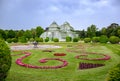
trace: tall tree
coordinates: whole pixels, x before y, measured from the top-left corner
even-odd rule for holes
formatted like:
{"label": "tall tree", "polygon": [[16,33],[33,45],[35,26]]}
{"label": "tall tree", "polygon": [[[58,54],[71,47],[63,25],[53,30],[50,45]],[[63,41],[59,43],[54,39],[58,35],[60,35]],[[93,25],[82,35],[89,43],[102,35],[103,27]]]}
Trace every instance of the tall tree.
{"label": "tall tree", "polygon": [[108,37],[112,36],[116,36],[117,34],[117,28],[120,26],[118,24],[114,23],[111,24],[111,25],[107,27],[107,35]]}
{"label": "tall tree", "polygon": [[28,38],[28,41],[31,37],[32,39],[32,34],[30,30],[26,30],[24,34],[25,38]]}
{"label": "tall tree", "polygon": [[84,29],[81,31],[81,36],[79,37],[84,38],[86,37],[86,33]]}
{"label": "tall tree", "polygon": [[104,26],[101,30],[101,34],[104,35],[108,34],[107,33],[107,30]]}
{"label": "tall tree", "polygon": [[0,38],[2,38],[6,40],[7,36],[6,38],[6,34],[4,30],[0,29]]}
{"label": "tall tree", "polygon": [[39,37],[40,37],[40,36],[44,31],[44,30],[41,26],[37,26],[36,29],[36,36]]}
{"label": "tall tree", "polygon": [[16,38],[22,37],[25,31],[23,30],[18,30],[18,32],[16,34]]}
{"label": "tall tree", "polygon": [[13,32],[12,28],[11,30],[8,30],[7,37],[10,38],[15,38],[16,34],[14,30]]}
{"label": "tall tree", "polygon": [[96,36],[96,32],[98,28],[97,29],[95,25],[91,25],[91,26],[87,28],[87,36],[91,38]]}
{"label": "tall tree", "polygon": [[32,28],[31,31],[32,35],[32,39],[33,37],[35,40],[36,34],[36,29]]}

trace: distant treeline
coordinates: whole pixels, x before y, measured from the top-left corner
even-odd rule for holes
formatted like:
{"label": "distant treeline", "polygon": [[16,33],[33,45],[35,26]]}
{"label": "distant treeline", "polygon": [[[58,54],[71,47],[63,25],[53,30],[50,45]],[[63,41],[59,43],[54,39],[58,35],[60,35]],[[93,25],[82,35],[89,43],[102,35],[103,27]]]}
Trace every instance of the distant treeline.
{"label": "distant treeline", "polygon": [[[40,39],[40,35],[45,31],[41,26],[37,26],[36,28],[33,28],[29,30],[12,30],[12,29],[10,30],[6,30],[0,29],[0,38],[5,40],[10,43],[11,42],[24,42],[37,40],[39,41],[43,41],[43,39]],[[86,38],[89,39],[87,38],[94,39],[99,39],[95,37],[107,36],[105,37],[110,38],[112,36],[114,36],[120,38],[120,28],[119,24],[115,23],[113,23],[107,27],[103,27],[101,30],[96,27],[96,25],[92,25],[87,28],[87,30],[76,30],[74,31],[78,34],[78,38],[82,40]]]}

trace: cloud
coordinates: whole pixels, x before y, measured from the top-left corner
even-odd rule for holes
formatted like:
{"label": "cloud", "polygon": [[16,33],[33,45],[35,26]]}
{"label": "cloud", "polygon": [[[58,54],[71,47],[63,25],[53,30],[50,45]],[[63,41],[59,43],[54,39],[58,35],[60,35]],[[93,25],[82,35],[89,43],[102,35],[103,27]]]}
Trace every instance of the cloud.
{"label": "cloud", "polygon": [[40,25],[44,27],[49,26],[50,23],[55,20],[56,21],[61,24],[62,23],[65,21],[67,21],[69,22],[78,29],[80,28],[78,27],[86,27],[91,24],[97,24],[101,23],[101,27],[103,23],[104,25],[110,23],[114,21],[120,22],[118,19],[119,18],[120,18],[119,12],[120,6],[120,1],[118,0],[46,0],[48,1],[42,0],[31,0],[33,1],[27,0],[0,0],[0,27],[3,27],[10,28],[10,26],[14,29],[15,27],[20,29],[23,28],[27,29],[36,25]]}

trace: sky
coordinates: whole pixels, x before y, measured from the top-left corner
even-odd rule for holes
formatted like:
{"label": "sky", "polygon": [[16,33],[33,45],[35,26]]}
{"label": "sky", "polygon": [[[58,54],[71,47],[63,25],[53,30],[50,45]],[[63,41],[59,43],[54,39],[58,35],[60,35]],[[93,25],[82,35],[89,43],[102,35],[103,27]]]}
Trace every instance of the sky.
{"label": "sky", "polygon": [[44,29],[47,27],[55,20],[58,25],[62,25],[65,21],[69,22],[72,27],[76,30],[88,29],[86,28],[93,24],[97,26],[97,28],[101,29],[101,28],[109,26],[111,23],[115,23],[120,24],[120,0],[0,0],[0,29],[8,29],[19,30],[24,29],[24,30],[28,29],[35,28],[38,26],[40,26],[44,28]]}

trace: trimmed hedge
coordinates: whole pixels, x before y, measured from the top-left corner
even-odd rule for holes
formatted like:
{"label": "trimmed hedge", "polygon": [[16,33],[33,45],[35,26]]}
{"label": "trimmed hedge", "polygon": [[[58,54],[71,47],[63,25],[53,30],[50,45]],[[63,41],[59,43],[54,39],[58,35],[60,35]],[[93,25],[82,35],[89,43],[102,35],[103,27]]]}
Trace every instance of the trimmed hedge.
{"label": "trimmed hedge", "polygon": [[59,42],[59,39],[58,38],[54,38],[53,41],[55,42]]}
{"label": "trimmed hedge", "polygon": [[78,42],[79,39],[77,38],[73,38],[73,42]]}
{"label": "trimmed hedge", "polygon": [[119,37],[115,36],[111,36],[109,39],[110,43],[114,44],[119,43],[120,40]]}
{"label": "trimmed hedge", "polygon": [[108,74],[107,81],[120,81],[120,62],[117,66],[110,70]]}
{"label": "trimmed hedge", "polygon": [[93,37],[92,40],[92,42],[96,43],[99,42],[100,38],[101,37]]}
{"label": "trimmed hedge", "polygon": [[5,81],[5,79],[7,76],[9,70],[11,66],[11,60],[10,49],[5,42],[6,41],[4,41],[0,39],[0,81]]}
{"label": "trimmed hedge", "polygon": [[45,40],[45,42],[48,42],[49,41],[49,37],[46,37]]}
{"label": "trimmed hedge", "polygon": [[85,37],[84,42],[87,43],[91,42],[91,38],[86,38]]}
{"label": "trimmed hedge", "polygon": [[35,41],[38,42],[43,42],[43,38],[37,38],[39,37],[35,38]]}
{"label": "trimmed hedge", "polygon": [[72,40],[72,38],[68,36],[66,38],[66,42],[71,42]]}
{"label": "trimmed hedge", "polygon": [[102,35],[101,37],[100,35],[100,43],[107,43],[108,41],[108,37],[106,35]]}

